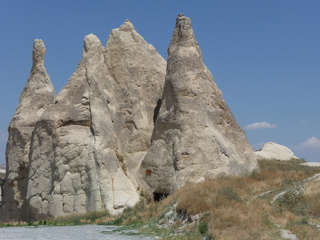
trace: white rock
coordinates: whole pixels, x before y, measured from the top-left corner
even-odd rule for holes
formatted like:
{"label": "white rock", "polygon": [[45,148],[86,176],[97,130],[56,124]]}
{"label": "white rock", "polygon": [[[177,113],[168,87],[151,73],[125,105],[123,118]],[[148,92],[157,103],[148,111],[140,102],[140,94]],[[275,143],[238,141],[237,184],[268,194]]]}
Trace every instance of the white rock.
{"label": "white rock", "polygon": [[295,234],[294,234],[290,231],[285,229],[281,229],[280,233],[282,238],[282,239],[291,240],[299,240]]}
{"label": "white rock", "polygon": [[285,146],[271,142],[269,142],[265,144],[261,150],[262,151],[257,151],[254,153],[257,159],[271,159],[280,160],[284,161],[292,159],[298,159],[290,149]]}
{"label": "white rock", "polygon": [[194,183],[198,184],[196,183],[201,183],[205,181],[205,178],[201,177]]}
{"label": "white rock", "polygon": [[300,165],[314,167],[320,167],[320,162],[308,162],[304,163],[300,164]]}
{"label": "white rock", "polygon": [[[111,111],[108,106],[108,102],[115,102],[114,96],[104,89],[112,89],[115,83],[108,70],[104,57],[105,48],[101,44],[98,38],[91,33],[84,40],[83,57],[75,72],[71,77],[66,85],[56,97],[53,104],[47,108],[38,122],[34,131],[30,156],[31,165],[28,186],[27,200],[31,207],[27,218],[39,220],[44,217],[36,208],[45,209],[48,213],[46,217],[51,216],[55,217],[73,213],[80,213],[107,210],[114,214],[114,206],[120,201],[118,196],[121,192],[121,201],[133,206],[139,199],[138,193],[126,175],[122,171],[115,153],[116,143]],[[117,179],[120,173],[121,180]]]}
{"label": "white rock", "polygon": [[118,29],[112,30],[106,46],[102,46],[99,39],[93,33],[85,37],[82,59],[66,85],[56,97],[48,75],[43,66],[45,51],[42,41],[36,40],[34,45],[33,66],[28,82],[20,98],[20,103],[9,127],[9,138],[7,150],[7,177],[5,203],[1,209],[2,220],[39,220],[51,216],[55,217],[75,213],[107,210],[114,214],[120,213],[126,207],[133,207],[139,200],[138,189],[165,194],[171,193],[184,185],[186,181],[195,182],[214,177],[228,175],[246,175],[259,168],[247,139],[224,100],[209,71],[203,63],[201,51],[195,39],[189,18],[179,14],[169,49],[169,57],[168,66],[152,45],[148,44],[136,31],[128,20]]}
{"label": "white rock", "polygon": [[3,221],[18,220],[22,220],[26,214],[28,206],[26,201],[27,187],[29,171],[29,153],[30,143],[35,124],[40,119],[41,115],[47,106],[52,103],[55,96],[55,92],[48,74],[44,66],[44,58],[46,51],[43,41],[36,39],[33,45],[33,65],[27,82],[20,96],[19,104],[9,126],[9,137],[6,150],[6,183],[4,186],[4,200],[5,204],[1,207],[1,217]]}
{"label": "white rock", "polygon": [[[106,61],[110,74],[114,79],[116,83],[114,89],[114,93],[117,105],[114,108],[114,129],[117,139],[117,154],[122,157],[127,166],[139,165],[143,157],[137,158],[143,153],[145,154],[150,147],[150,141],[154,126],[154,122],[158,109],[163,90],[166,70],[166,62],[152,45],[148,44],[143,38],[135,29],[131,22],[128,20],[117,29],[113,29],[108,39],[105,56]],[[133,176],[134,169],[128,167],[129,175]]]}
{"label": "white rock", "polygon": [[169,194],[183,186],[187,180],[194,182],[201,177],[212,178],[223,175],[246,175],[259,168],[252,150],[243,131],[237,123],[232,113],[225,102],[221,92],[215,83],[211,74],[202,61],[202,54],[194,35],[190,18],[179,15],[169,48],[168,54],[167,72],[161,106],[156,122],[152,138],[152,144],[141,164],[141,168],[139,172],[142,186],[152,192]]}

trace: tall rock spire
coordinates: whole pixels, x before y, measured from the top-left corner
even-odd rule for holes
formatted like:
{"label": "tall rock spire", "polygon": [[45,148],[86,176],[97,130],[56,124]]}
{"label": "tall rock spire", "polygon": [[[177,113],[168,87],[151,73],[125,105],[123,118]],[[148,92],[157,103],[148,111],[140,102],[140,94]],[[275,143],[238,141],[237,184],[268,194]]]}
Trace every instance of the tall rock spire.
{"label": "tall rock spire", "polygon": [[256,170],[258,166],[250,146],[243,131],[237,123],[232,113],[225,102],[221,92],[215,83],[211,74],[202,61],[202,53],[194,35],[190,18],[179,13],[168,51],[167,71],[162,99],[162,104],[156,122],[152,140],[152,145],[141,164],[140,177],[145,180],[141,182],[150,192],[161,193],[171,193],[184,185],[186,181],[195,181],[202,177],[209,178],[226,175],[244,175]]}
{"label": "tall rock spire", "polygon": [[5,204],[1,207],[1,213],[2,219],[6,221],[11,220],[20,220],[22,216],[26,214],[26,194],[29,170],[29,160],[28,158],[32,133],[35,125],[47,107],[52,103],[55,96],[55,92],[50,79],[44,66],[44,58],[46,51],[44,44],[42,40],[36,39],[33,45],[33,63],[30,75],[21,95],[19,105],[9,125],[9,137],[6,150],[6,183],[4,186],[4,200]]}
{"label": "tall rock spire", "polygon": [[127,167],[129,175],[134,179],[137,168],[150,146],[150,141],[158,108],[160,105],[160,101],[163,89],[166,69],[166,62],[151,44],[148,44],[140,34],[135,29],[132,23],[128,20],[117,29],[114,29],[109,36],[106,48],[106,61],[110,73],[117,85],[114,89],[117,103],[114,126],[117,137],[117,154],[122,156]]}

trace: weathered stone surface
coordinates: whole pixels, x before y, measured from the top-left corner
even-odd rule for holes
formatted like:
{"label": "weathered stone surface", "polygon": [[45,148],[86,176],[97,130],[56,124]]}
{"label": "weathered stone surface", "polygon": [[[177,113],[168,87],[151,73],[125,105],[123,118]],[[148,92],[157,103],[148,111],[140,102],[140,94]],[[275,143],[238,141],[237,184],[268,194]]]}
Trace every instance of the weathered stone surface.
{"label": "weathered stone surface", "polygon": [[[156,51],[153,46],[147,43],[135,30],[131,22],[127,21],[118,29],[113,30],[109,37],[107,48],[103,47],[97,37],[91,34],[86,36],[83,52],[83,57],[76,70],[64,88],[54,100],[52,105],[42,110],[30,129],[29,142],[33,131],[32,139],[28,146],[28,152],[25,156],[30,162],[30,171],[28,165],[24,187],[24,201],[30,207],[23,213],[23,218],[41,219],[47,216],[60,216],[68,213],[107,210],[113,213],[121,212],[124,206],[133,206],[139,199],[136,188],[132,182],[136,183],[134,174],[149,147],[155,118],[162,92],[165,74],[166,62]],[[34,56],[34,68],[42,59],[43,53],[39,51]]]}
{"label": "weathered stone surface", "polygon": [[4,186],[4,204],[1,209],[1,215],[4,220],[20,220],[22,215],[26,214],[26,193],[29,170],[29,159],[28,159],[31,136],[35,125],[41,116],[46,107],[51,104],[55,96],[55,92],[48,74],[44,66],[44,58],[46,51],[43,41],[36,39],[33,45],[33,64],[30,75],[21,95],[19,104],[9,126],[9,137],[6,150],[6,183]]}
{"label": "weathered stone surface", "polygon": [[180,14],[177,19],[176,25],[168,51],[168,62],[164,90],[161,107],[156,122],[153,134],[151,147],[142,162],[139,174],[143,180],[141,184],[151,192],[166,193],[171,193],[184,185],[186,181],[197,181],[200,177],[209,178],[225,175],[244,175],[250,173],[258,168],[252,149],[248,142],[244,133],[237,123],[232,113],[223,99],[222,94],[214,82],[211,74],[202,61],[202,54],[193,32],[190,19]]}
{"label": "weathered stone surface", "polygon": [[287,147],[282,145],[271,142],[269,142],[265,144],[261,150],[262,151],[257,151],[254,153],[257,159],[271,159],[280,160],[284,161],[292,159],[296,159],[299,157],[296,157],[292,151]]}
{"label": "weathered stone surface", "polygon": [[107,41],[105,58],[111,75],[114,79],[116,83],[116,87],[114,89],[116,98],[118,103],[114,112],[115,117],[114,126],[117,142],[117,154],[122,157],[128,169],[128,173],[133,178],[142,159],[150,146],[150,141],[154,125],[154,119],[160,105],[160,101],[162,94],[166,70],[166,61],[160,56],[152,45],[147,43],[135,29],[130,21],[126,19],[126,22],[117,29],[113,29]]}
{"label": "weathered stone surface", "polygon": [[[54,104],[48,107],[36,125],[33,136],[30,157],[31,166],[28,187],[27,201],[30,207],[29,218],[34,219],[39,219],[49,216],[61,216],[71,213],[81,213],[95,211],[108,210],[112,213],[123,210],[124,206],[133,206],[139,199],[137,192],[121,168],[115,153],[116,141],[109,107],[108,103],[116,101],[111,93],[113,89],[113,80],[104,61],[104,48],[96,36],[91,34],[86,36],[84,42],[83,57],[75,72],[66,85],[54,100]],[[122,194],[120,200],[118,194]]]}
{"label": "weathered stone surface", "polygon": [[2,164],[1,166],[0,164],[0,178],[4,178],[5,177],[6,169],[6,164]]}
{"label": "weathered stone surface", "polygon": [[9,128],[9,138],[7,151],[6,204],[1,208],[2,220],[38,220],[51,216],[55,217],[75,213],[107,210],[114,214],[121,212],[125,207],[135,205],[139,199],[138,189],[159,193],[171,193],[182,186],[188,181],[200,182],[205,179],[223,175],[245,175],[257,169],[257,163],[245,136],[225,102],[209,71],[203,63],[201,52],[193,33],[190,19],[180,14],[170,44],[168,65],[155,49],[140,36],[128,20],[118,29],[112,30],[106,46],[102,46],[99,39],[93,33],[85,37],[82,59],[76,70],[60,93],[55,97],[53,88],[43,66],[45,50],[42,42],[36,41],[34,46],[33,65],[29,80],[21,96],[20,104]]}

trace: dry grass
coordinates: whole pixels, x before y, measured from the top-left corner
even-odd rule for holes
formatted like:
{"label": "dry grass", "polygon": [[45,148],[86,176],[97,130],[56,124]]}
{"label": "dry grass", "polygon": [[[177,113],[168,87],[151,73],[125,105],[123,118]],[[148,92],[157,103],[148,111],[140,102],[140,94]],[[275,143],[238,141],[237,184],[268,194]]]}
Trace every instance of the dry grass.
{"label": "dry grass", "polygon": [[[290,226],[290,230],[299,236],[303,236],[299,239],[311,239],[318,234],[314,227],[307,225],[295,224],[304,216],[320,217],[320,193],[304,196],[302,192],[292,196],[290,194],[296,193],[294,187],[297,183],[318,173],[320,169],[299,165],[304,160],[293,160],[285,162],[259,160],[261,171],[248,177],[227,177],[222,179],[210,180],[197,184],[191,182],[173,195],[179,201],[176,208],[179,213],[184,213],[188,215],[201,214],[202,220],[208,223],[208,235],[216,239],[230,240],[237,239],[279,239],[279,229],[276,224],[283,226]],[[294,189],[283,196],[283,203],[271,204],[271,200],[277,193],[290,188]],[[309,233],[305,233],[306,229],[311,229]]]}
{"label": "dry grass", "polygon": [[[271,189],[266,182],[261,179],[258,185],[253,184],[257,181],[254,176],[247,178],[229,178],[214,180],[208,180],[199,184],[189,184],[184,188],[177,192],[178,201],[177,210],[192,215],[208,212],[209,213],[205,220],[209,223],[209,228],[208,233],[216,239],[270,239],[270,234],[276,231],[274,224],[272,224],[269,218],[273,211],[269,201],[265,199],[259,199],[259,201],[254,201],[248,205],[248,200],[254,195],[259,194],[264,191]],[[275,178],[271,180],[276,186],[280,185],[279,180]]]}
{"label": "dry grass", "polygon": [[295,234],[298,238],[298,239],[305,240],[313,240],[320,239],[320,232],[317,228],[317,227],[297,222],[296,223],[292,223],[286,226],[288,227],[285,227]]}
{"label": "dry grass", "polygon": [[144,224],[149,221],[153,221],[156,219],[161,219],[163,216],[174,203],[174,199],[172,196],[163,200],[159,204],[159,202],[150,201],[150,196],[143,195],[149,200],[146,201],[143,197],[137,205],[132,208],[128,208],[124,210],[124,212],[120,215],[108,220],[108,224],[112,224],[121,225],[126,224],[133,225],[137,225],[139,226]]}
{"label": "dry grass", "polygon": [[[307,191],[296,191],[297,186],[302,186],[301,181],[320,172],[320,168],[309,167],[299,165],[303,160],[293,160],[285,162],[261,160],[259,163],[261,171],[247,177],[228,177],[212,180],[207,180],[198,184],[190,183],[169,197],[159,202],[154,202],[151,195],[145,192],[141,193],[141,202],[134,207],[126,209],[123,214],[116,217],[106,215],[99,218],[94,217],[95,223],[126,224],[139,227],[148,225],[148,228],[143,228],[144,233],[149,228],[161,235],[166,235],[165,239],[200,239],[205,237],[217,240],[257,240],[264,240],[281,239],[279,225],[283,228],[290,230],[300,239],[320,239],[319,230],[309,223],[320,223],[320,199],[320,192],[317,186],[306,187]],[[190,225],[189,229],[185,228],[183,236],[168,236],[168,233],[172,233],[186,223],[178,219],[170,230],[168,225],[160,231],[157,224],[163,224],[167,218],[166,214],[176,202],[176,212],[182,216],[193,216],[199,214],[199,225]],[[289,188],[286,193],[275,202],[271,201],[275,195]],[[89,215],[85,219],[94,220]],[[77,218],[77,222],[83,222]]]}
{"label": "dry grass", "polygon": [[236,202],[230,205],[224,204],[225,205],[212,210],[210,213],[209,226],[209,233],[217,239],[270,239],[269,234],[273,231],[275,227],[271,222],[269,218],[268,205],[262,204],[264,205],[259,204],[258,206],[249,206],[244,203]]}

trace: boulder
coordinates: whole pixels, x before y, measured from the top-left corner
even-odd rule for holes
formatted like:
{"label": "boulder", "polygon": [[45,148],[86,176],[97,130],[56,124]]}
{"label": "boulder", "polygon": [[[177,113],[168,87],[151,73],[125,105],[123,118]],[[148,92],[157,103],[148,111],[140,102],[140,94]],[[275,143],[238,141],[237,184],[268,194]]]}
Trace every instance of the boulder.
{"label": "boulder", "polygon": [[265,159],[276,160],[280,160],[284,161],[292,159],[298,159],[291,150],[287,147],[276,143],[271,142],[267,142],[260,151],[257,151],[254,153],[257,159]]}
{"label": "boulder", "polygon": [[190,18],[180,14],[177,19],[171,42],[168,51],[168,61],[164,89],[161,106],[157,117],[153,133],[151,147],[142,162],[139,170],[140,184],[150,192],[156,193],[169,194],[180,188],[188,181],[196,182],[200,177],[211,178],[228,175],[248,175],[259,168],[250,145],[243,131],[237,123],[232,113],[228,107],[210,72],[203,63],[201,50],[194,36]]}
{"label": "boulder", "polygon": [[6,149],[6,182],[4,186],[4,200],[5,204],[1,207],[1,216],[4,221],[15,220],[20,220],[26,213],[27,209],[26,194],[29,171],[29,151],[32,133],[37,122],[48,105],[51,104],[55,96],[54,88],[44,66],[44,58],[46,53],[46,49],[42,40],[35,39],[33,46],[33,65],[27,82],[20,96],[19,104],[8,128],[9,136]]}
{"label": "boulder", "polygon": [[305,166],[316,167],[320,167],[320,162],[306,162],[299,165]]}

